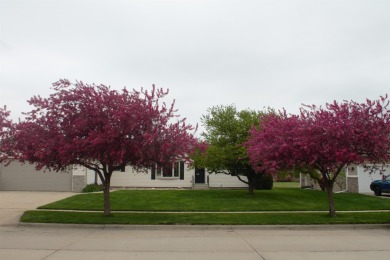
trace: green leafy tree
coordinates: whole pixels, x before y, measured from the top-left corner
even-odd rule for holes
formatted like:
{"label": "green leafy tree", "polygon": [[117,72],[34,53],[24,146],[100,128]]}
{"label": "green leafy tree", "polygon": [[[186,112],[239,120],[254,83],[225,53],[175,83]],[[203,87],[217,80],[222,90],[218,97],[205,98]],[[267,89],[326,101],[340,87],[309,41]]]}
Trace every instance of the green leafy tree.
{"label": "green leafy tree", "polygon": [[[248,185],[249,194],[254,192],[256,177],[257,172],[251,167],[247,154],[247,148],[241,144],[247,141],[249,134],[249,130],[254,126],[259,125],[259,120],[260,116],[266,114],[263,112],[248,110],[238,111],[234,105],[228,105],[226,106],[215,106],[207,110],[207,114],[202,116],[201,120],[205,130],[201,135],[204,140],[208,145],[204,151],[196,153],[194,157],[195,166],[207,168],[209,172],[218,174],[219,173],[235,176],[241,181]],[[247,178],[242,178],[244,176]]]}

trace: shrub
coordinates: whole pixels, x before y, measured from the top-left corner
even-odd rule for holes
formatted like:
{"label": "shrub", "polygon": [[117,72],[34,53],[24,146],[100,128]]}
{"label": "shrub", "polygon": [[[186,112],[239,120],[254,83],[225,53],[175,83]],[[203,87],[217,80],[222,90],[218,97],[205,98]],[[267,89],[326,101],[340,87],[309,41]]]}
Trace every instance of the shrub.
{"label": "shrub", "polygon": [[255,178],[255,189],[258,190],[271,190],[273,186],[273,176],[270,174],[257,174]]}
{"label": "shrub", "polygon": [[90,184],[86,186],[85,186],[82,191],[83,193],[96,192],[103,191],[103,186],[101,185],[94,184]]}
{"label": "shrub", "polygon": [[300,171],[296,170],[281,170],[277,172],[276,176],[275,181],[280,182],[284,182],[299,181]]}

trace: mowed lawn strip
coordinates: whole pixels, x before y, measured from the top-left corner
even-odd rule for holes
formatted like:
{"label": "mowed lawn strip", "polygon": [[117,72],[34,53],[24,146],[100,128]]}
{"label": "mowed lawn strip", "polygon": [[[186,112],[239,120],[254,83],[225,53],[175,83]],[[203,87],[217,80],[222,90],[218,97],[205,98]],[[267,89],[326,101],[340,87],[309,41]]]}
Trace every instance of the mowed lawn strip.
{"label": "mowed lawn strip", "polygon": [[[254,195],[248,194],[246,190],[122,190],[111,192],[111,207],[112,211],[176,211],[184,212],[189,211],[195,212],[200,211],[222,212],[249,211],[328,211],[328,200],[325,192],[314,190],[304,190],[296,188],[275,188],[272,190],[267,190],[255,191]],[[334,193],[336,210],[342,211],[365,210],[390,210],[390,199],[383,198],[353,193]],[[99,211],[103,210],[103,193],[95,193],[93,194],[81,194],[40,207],[40,209],[93,210]]]}
{"label": "mowed lawn strip", "polygon": [[390,213],[338,213],[336,218],[331,218],[325,213],[251,213],[242,213],[236,214],[226,213],[210,213],[206,214],[198,213],[113,213],[110,217],[105,217],[103,213],[87,212],[69,212],[47,211],[26,211],[21,218],[21,222],[48,223],[83,224],[122,224],[145,225],[177,224],[204,225],[298,225],[321,224],[379,224],[390,223]]}

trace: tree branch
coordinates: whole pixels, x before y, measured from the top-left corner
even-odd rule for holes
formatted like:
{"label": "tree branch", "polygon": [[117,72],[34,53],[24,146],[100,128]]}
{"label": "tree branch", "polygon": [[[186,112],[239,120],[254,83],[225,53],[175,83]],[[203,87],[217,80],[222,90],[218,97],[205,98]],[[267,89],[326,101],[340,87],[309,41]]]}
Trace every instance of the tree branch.
{"label": "tree branch", "polygon": [[97,173],[99,177],[103,184],[104,182],[105,184],[105,176],[106,175],[102,174],[101,170],[97,165],[93,166],[83,163],[80,161],[76,160],[76,163],[82,166],[87,168],[88,169],[92,170]]}
{"label": "tree branch", "polygon": [[249,182],[246,181],[242,179],[239,175],[235,174],[234,176],[235,176],[242,182],[248,185],[249,185]]}

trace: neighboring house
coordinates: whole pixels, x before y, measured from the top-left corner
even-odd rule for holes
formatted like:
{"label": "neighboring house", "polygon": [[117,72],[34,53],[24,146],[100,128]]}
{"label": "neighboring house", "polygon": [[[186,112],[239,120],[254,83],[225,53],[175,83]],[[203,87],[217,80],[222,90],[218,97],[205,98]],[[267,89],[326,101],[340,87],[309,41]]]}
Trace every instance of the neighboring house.
{"label": "neighboring house", "polygon": [[[245,188],[247,185],[238,180],[237,177],[223,174],[209,174],[205,169],[194,169],[183,163],[178,161],[173,165],[172,169],[150,169],[146,171],[135,171],[132,167],[127,166],[121,171],[114,172],[111,181],[111,187],[116,188],[185,188],[189,189],[226,188]],[[62,191],[79,192],[88,184],[95,182],[95,173],[83,167],[73,167],[72,170],[59,172],[44,170],[37,171],[33,165],[27,163],[25,165],[15,161],[7,166],[0,164],[0,190],[39,191]],[[100,182],[98,177],[98,183]]]}
{"label": "neighboring house", "polygon": [[46,170],[36,170],[34,165],[27,163],[23,164],[17,161],[13,161],[6,167],[3,162],[0,165],[0,190],[4,190],[8,191],[12,190],[25,191],[60,191],[79,192],[86,186],[86,178],[85,171],[75,168],[68,171],[58,172]]}
{"label": "neighboring house", "polygon": [[[364,167],[361,165],[352,164],[345,168],[345,174],[340,174],[335,184],[334,188],[334,192],[343,191],[358,193],[373,193],[370,189],[370,185],[373,180],[381,180],[383,175],[390,175],[390,164],[386,165],[382,174],[377,170],[372,172],[366,171]],[[307,175],[301,173],[301,188],[310,188],[319,189],[318,184],[314,181]]]}
{"label": "neighboring house", "polygon": [[[315,189],[320,190],[321,188],[317,180],[311,178],[309,174],[300,174],[300,187],[303,188]],[[336,192],[347,191],[347,179],[345,173],[340,173],[336,179],[335,183],[334,184],[333,191]]]}

